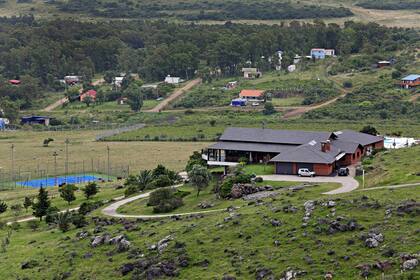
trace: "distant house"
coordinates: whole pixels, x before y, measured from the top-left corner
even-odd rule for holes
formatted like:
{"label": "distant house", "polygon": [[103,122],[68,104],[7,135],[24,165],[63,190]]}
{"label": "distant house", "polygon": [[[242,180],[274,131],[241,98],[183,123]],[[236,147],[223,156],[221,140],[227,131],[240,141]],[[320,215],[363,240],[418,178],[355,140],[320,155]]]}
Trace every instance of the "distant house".
{"label": "distant house", "polygon": [[236,98],[238,99],[233,99],[231,102],[231,106],[234,107],[242,107],[247,105],[248,100],[246,99],[240,98]]}
{"label": "distant house", "polygon": [[411,74],[403,78],[400,83],[401,87],[405,88],[407,89],[416,87],[420,85],[420,75],[415,74]]}
{"label": "distant house", "polygon": [[254,79],[262,77],[262,73],[256,68],[242,68],[243,76],[246,79]]}
{"label": "distant house", "polygon": [[6,129],[6,126],[9,125],[10,121],[9,123],[9,119],[5,118],[0,118],[0,130],[2,130]]}
{"label": "distant house", "polygon": [[117,99],[117,104],[120,105],[126,105],[128,102],[128,98],[126,97],[121,97]]}
{"label": "distant house", "polygon": [[389,61],[384,61],[386,60],[377,62],[377,67],[380,68],[386,67],[391,65],[391,62]]}
{"label": "distant house", "polygon": [[335,50],[331,49],[316,48],[312,48],[314,49],[311,49],[310,57],[314,59],[325,59],[325,57],[330,56],[335,56]]}
{"label": "distant house", "polygon": [[29,124],[27,125],[38,124],[48,126],[49,126],[50,122],[50,118],[45,116],[28,116],[26,117],[22,117],[21,119],[21,123],[22,125]]}
{"label": "distant house", "polygon": [[93,101],[95,102],[96,101],[97,91],[93,90],[89,90],[84,93],[80,95],[80,101],[83,102],[86,97],[89,96],[92,100]]}
{"label": "distant house", "polygon": [[296,54],[293,60],[293,64],[298,64],[301,60],[302,57],[297,54]]}
{"label": "distant house", "polygon": [[182,82],[181,78],[179,77],[172,77],[169,75],[165,78],[164,82],[168,84],[171,84],[176,85]]}
{"label": "distant house", "polygon": [[264,95],[265,91],[263,90],[242,90],[239,95],[239,96],[241,99],[245,99],[249,101],[263,101],[264,99]]}
{"label": "distant house", "polygon": [[76,76],[72,75],[74,76],[68,75],[70,76],[66,76],[65,75],[64,80],[67,85],[74,85],[80,83],[82,80],[80,76]]}
{"label": "distant house", "polygon": [[113,81],[113,85],[117,87],[121,87],[122,85],[122,83],[124,79],[124,77],[114,77]]}
{"label": "distant house", "polygon": [[19,80],[11,79],[13,80],[9,80],[9,83],[12,85],[20,85],[21,83],[21,81]]}
{"label": "distant house", "polygon": [[225,87],[227,89],[232,90],[230,89],[235,89],[237,87],[238,83],[237,81],[230,81],[232,82],[228,82]]}

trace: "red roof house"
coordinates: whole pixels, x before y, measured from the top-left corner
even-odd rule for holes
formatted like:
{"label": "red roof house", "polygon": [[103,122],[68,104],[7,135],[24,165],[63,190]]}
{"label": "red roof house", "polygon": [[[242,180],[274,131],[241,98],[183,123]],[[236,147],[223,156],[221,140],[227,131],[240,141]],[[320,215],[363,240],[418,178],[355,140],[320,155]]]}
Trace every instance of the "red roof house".
{"label": "red roof house", "polygon": [[13,80],[9,80],[9,83],[13,85],[20,85],[21,83],[21,81],[19,80],[11,79]]}
{"label": "red roof house", "polygon": [[265,90],[242,90],[239,95],[240,98],[251,99],[259,100],[263,99]]}
{"label": "red roof house", "polygon": [[84,93],[80,95],[80,101],[83,102],[86,97],[89,96],[90,96],[93,101],[97,101],[96,100],[97,91],[93,90],[89,90]]}

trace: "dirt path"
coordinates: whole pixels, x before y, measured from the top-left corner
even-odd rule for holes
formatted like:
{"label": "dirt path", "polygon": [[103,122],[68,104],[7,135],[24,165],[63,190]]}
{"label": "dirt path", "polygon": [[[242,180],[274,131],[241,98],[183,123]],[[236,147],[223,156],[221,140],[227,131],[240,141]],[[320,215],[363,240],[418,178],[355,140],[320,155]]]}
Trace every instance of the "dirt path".
{"label": "dirt path", "polygon": [[288,112],[283,115],[283,119],[293,118],[294,117],[298,117],[302,115],[307,112],[324,107],[329,105],[335,102],[340,98],[344,97],[347,93],[344,93],[334,98],[322,103],[306,107],[299,107]]}
{"label": "dirt path", "polygon": [[165,99],[160,103],[152,109],[145,111],[146,112],[160,112],[165,108],[172,102],[180,97],[185,93],[190,90],[194,87],[202,82],[203,81],[199,78],[192,80],[185,84],[183,87],[176,90],[167,98]]}

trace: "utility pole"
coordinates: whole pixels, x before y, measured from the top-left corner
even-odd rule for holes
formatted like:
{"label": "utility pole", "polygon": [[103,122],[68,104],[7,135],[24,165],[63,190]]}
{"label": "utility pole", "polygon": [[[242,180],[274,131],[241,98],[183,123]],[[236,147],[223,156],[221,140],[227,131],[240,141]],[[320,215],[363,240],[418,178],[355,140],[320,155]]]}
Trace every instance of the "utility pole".
{"label": "utility pole", "polygon": [[107,165],[108,172],[107,170],[108,176],[108,181],[110,181],[110,148],[108,144],[107,147],[107,164],[108,166]]}
{"label": "utility pole", "polygon": [[16,183],[14,171],[14,144],[12,144],[11,147],[11,165],[12,163],[11,170],[11,177],[13,183],[14,181],[14,186],[16,189]]}
{"label": "utility pole", "polygon": [[53,154],[54,160],[54,170],[55,182],[55,186],[59,185],[58,184],[57,179],[57,158],[58,154],[55,150]]}
{"label": "utility pole", "polygon": [[67,183],[68,167],[68,145],[70,142],[68,138],[65,141],[65,149],[66,155],[65,170],[65,183]]}

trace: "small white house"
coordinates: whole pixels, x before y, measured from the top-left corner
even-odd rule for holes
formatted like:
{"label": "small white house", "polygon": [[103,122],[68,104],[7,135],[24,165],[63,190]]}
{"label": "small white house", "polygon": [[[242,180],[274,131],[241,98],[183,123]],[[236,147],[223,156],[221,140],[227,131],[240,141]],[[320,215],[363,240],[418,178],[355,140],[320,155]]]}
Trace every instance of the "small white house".
{"label": "small white house", "polygon": [[301,60],[301,56],[300,56],[297,54],[296,54],[293,60],[293,64],[298,64]]}
{"label": "small white house", "polygon": [[122,83],[124,79],[124,77],[114,77],[113,82],[114,85],[118,87],[121,87],[122,85]]}
{"label": "small white house", "polygon": [[262,72],[261,72],[256,68],[242,68],[243,76],[246,79],[254,79],[262,77]]}
{"label": "small white house", "polygon": [[181,83],[182,81],[180,77],[171,77],[169,74],[165,79],[165,81],[164,82],[168,84],[173,84],[175,85]]}

